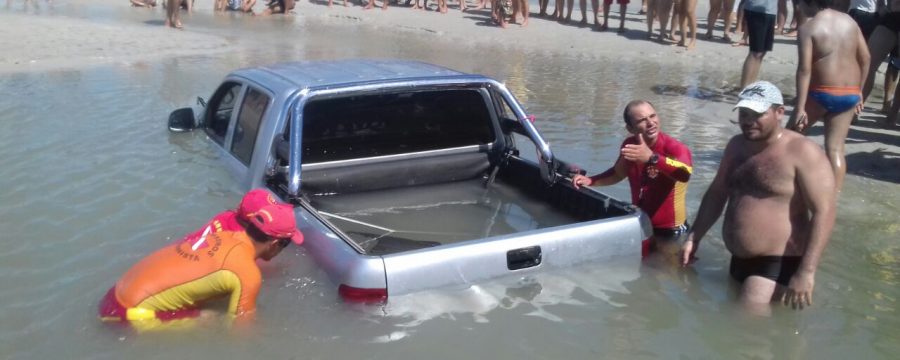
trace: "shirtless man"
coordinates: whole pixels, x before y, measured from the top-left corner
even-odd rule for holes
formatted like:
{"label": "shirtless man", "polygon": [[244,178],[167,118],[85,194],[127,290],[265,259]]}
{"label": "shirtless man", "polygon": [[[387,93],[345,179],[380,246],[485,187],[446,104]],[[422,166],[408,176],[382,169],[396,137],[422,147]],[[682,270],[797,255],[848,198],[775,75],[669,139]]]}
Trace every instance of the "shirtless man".
{"label": "shirtless man", "polygon": [[849,15],[829,8],[833,0],[800,0],[799,7],[809,19],[799,28],[798,65],[796,77],[797,101],[795,110],[786,128],[803,133],[819,119],[823,119],[825,126],[825,149],[833,169],[837,191],[841,189],[846,170],[844,144],[854,114],[862,110],[861,88],[863,80],[868,73],[869,61],[869,52],[863,35],[858,25]]}
{"label": "shirtless man", "polygon": [[702,238],[725,210],[721,236],[731,256],[730,275],[741,284],[740,299],[751,310],[766,312],[770,302],[779,300],[798,309],[811,305],[817,267],[835,221],[835,192],[833,176],[825,154],[818,145],[799,134],[781,127],[784,108],[781,92],[771,83],[761,81],[751,84],[742,90],[735,108],[740,110],[738,120],[742,134],[731,139],[726,147],[717,173],[703,198],[692,228],[682,246],[681,263],[686,266],[696,261],[695,255]]}

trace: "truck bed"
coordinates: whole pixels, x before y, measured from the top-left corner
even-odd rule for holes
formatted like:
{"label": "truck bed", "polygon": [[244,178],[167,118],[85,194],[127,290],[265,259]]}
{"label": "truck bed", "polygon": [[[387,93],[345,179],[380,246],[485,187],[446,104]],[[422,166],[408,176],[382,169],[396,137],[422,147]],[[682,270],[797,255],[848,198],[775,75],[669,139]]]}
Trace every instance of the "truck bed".
{"label": "truck bed", "polygon": [[495,181],[490,187],[485,187],[483,178],[457,182],[392,189],[388,190],[314,197],[312,203],[331,223],[339,228],[369,254],[380,255],[439,245],[574,223],[576,219],[524,193],[520,189],[501,181]]}
{"label": "truck bed", "polygon": [[537,176],[536,169],[520,160],[511,162],[490,185],[486,186],[487,176],[452,182],[337,194],[321,194],[309,196],[310,203],[329,221],[369,255],[383,255],[459,242],[553,227],[626,214],[623,210],[599,199],[580,194],[575,190],[559,184],[547,188]]}

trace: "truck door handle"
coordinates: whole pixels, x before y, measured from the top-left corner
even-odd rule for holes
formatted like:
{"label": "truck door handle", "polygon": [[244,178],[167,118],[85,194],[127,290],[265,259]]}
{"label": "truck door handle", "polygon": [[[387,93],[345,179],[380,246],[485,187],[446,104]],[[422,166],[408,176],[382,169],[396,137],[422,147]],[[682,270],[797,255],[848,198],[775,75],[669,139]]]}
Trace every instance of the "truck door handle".
{"label": "truck door handle", "polygon": [[542,252],[540,246],[531,246],[531,247],[509,250],[507,253],[507,266],[509,270],[517,270],[536,266],[540,264],[542,260]]}

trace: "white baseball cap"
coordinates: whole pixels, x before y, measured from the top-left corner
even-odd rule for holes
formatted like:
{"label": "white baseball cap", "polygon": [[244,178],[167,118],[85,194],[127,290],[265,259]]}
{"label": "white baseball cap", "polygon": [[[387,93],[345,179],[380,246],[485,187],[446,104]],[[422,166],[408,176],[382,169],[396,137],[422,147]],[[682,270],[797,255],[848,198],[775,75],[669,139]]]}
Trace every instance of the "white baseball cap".
{"label": "white baseball cap", "polygon": [[783,105],[783,99],[782,94],[778,88],[770,82],[764,81],[758,81],[749,85],[742,90],[739,95],[739,100],[733,109],[746,108],[758,113],[762,113],[769,109],[772,105]]}

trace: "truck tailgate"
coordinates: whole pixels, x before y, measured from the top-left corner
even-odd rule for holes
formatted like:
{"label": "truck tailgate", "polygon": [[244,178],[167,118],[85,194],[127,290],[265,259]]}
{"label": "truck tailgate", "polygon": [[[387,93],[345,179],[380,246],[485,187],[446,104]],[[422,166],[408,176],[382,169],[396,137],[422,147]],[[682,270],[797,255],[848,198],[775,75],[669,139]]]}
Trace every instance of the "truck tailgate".
{"label": "truck tailgate", "polygon": [[389,295],[397,295],[435,287],[468,283],[505,275],[527,273],[545,267],[557,267],[568,266],[590,260],[594,261],[613,258],[628,257],[640,262],[642,234],[639,213],[619,217],[489,238],[383,256]]}

